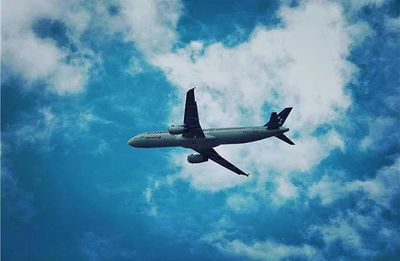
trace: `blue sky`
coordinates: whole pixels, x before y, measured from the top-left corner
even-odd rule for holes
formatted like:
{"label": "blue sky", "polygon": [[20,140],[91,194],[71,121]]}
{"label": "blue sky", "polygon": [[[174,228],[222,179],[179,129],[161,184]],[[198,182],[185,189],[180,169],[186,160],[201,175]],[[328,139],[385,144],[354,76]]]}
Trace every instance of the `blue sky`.
{"label": "blue sky", "polygon": [[[162,1],[51,1],[2,1],[1,205],[2,259],[7,260],[366,260],[397,260],[400,256],[400,134],[399,130],[400,2],[395,0],[341,1]],[[251,144],[216,147],[217,151],[241,168],[253,172],[249,178],[237,176],[211,162],[195,165],[186,162],[186,156],[192,152],[184,148],[134,149],[127,146],[127,140],[138,133],[150,130],[163,130],[182,121],[184,93],[193,86],[197,86],[196,93],[202,127],[261,125],[267,121],[271,112],[290,106],[294,108],[286,123],[297,146],[290,146],[272,138]]]}

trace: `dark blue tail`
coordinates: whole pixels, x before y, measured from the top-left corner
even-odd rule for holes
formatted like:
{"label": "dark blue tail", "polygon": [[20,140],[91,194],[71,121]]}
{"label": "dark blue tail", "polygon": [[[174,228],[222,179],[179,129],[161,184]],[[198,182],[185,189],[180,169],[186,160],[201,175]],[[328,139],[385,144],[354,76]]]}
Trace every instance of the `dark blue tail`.
{"label": "dark blue tail", "polygon": [[271,115],[270,120],[263,126],[265,126],[270,130],[276,129],[282,126],[286,120],[292,109],[292,107],[287,107],[278,114],[275,112],[271,113]]}
{"label": "dark blue tail", "polygon": [[[292,109],[292,107],[287,107],[278,114],[276,112],[272,112],[270,118],[270,119],[264,126],[269,130],[274,130],[279,129],[283,125]],[[291,145],[295,145],[293,141],[292,141],[286,136],[282,133],[279,134],[274,136],[281,140]],[[284,132],[288,131],[287,127],[284,131]]]}

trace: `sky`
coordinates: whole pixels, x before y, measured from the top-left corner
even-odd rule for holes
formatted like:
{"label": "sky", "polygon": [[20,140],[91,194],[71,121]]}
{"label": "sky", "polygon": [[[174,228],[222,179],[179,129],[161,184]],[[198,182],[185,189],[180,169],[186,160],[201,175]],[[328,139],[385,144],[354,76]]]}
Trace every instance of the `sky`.
{"label": "sky", "polygon": [[[1,13],[1,260],[367,260],[398,260],[400,255],[400,73],[400,2],[396,0],[225,1],[136,0],[87,1],[3,0]],[[185,158],[193,152],[183,148],[138,149],[127,146],[128,138],[145,131],[162,130],[182,122],[185,92],[195,85],[201,126],[208,128],[266,124],[271,113],[292,105],[293,109],[285,124],[290,130],[287,134],[297,145],[291,146],[273,138],[247,144],[220,146],[215,150],[240,168],[252,173],[248,178],[236,175],[212,162],[189,164]]]}

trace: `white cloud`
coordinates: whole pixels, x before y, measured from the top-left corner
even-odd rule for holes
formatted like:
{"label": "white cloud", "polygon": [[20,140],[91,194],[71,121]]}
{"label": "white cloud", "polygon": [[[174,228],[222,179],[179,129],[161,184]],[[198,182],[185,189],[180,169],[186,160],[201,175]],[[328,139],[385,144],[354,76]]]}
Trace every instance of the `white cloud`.
{"label": "white cloud", "polygon": [[[282,143],[269,141],[243,146],[235,146],[216,148],[222,155],[241,167],[263,175],[269,171],[308,171],[334,148],[344,149],[344,144],[339,134],[332,130],[316,137],[314,131],[323,124],[331,125],[340,119],[350,104],[350,98],[344,90],[344,86],[349,82],[355,67],[346,60],[350,46],[355,42],[350,37],[354,29],[347,25],[340,6],[332,2],[319,1],[305,3],[295,8],[283,7],[279,13],[283,21],[282,27],[270,29],[260,26],[256,28],[247,41],[234,47],[227,47],[220,43],[216,43],[206,46],[200,41],[192,42],[185,47],[175,51],[155,56],[151,62],[163,70],[170,81],[179,88],[179,93],[183,97],[186,90],[192,86],[198,86],[196,93],[202,127],[254,124],[262,124],[267,121],[263,109],[266,104],[273,110],[279,111],[285,106],[293,106],[294,110],[289,117],[286,125],[292,129],[292,134],[299,134],[294,147]],[[184,162],[186,152],[172,156],[173,162],[181,168],[181,177],[190,181],[195,188],[214,191],[242,184],[244,180],[211,163],[204,163],[194,167]],[[183,104],[178,103],[171,118],[175,121],[181,121]]]}
{"label": "white cloud", "polygon": [[[322,259],[331,255],[330,251],[337,251],[338,245],[345,252],[354,257],[371,257],[388,253],[398,248],[400,241],[400,231],[397,225],[397,220],[383,217],[389,213],[394,217],[398,215],[399,211],[396,207],[400,185],[400,157],[391,165],[378,170],[376,177],[368,180],[344,182],[345,172],[338,175],[328,174],[316,186],[310,188],[310,194],[315,194],[311,197],[320,196],[326,206],[335,201],[342,200],[351,193],[357,193],[354,207],[341,209],[324,224],[313,224],[305,227],[307,238],[318,236],[323,240],[324,245],[313,246],[305,242],[300,245],[288,245],[271,239],[259,240],[245,240],[237,238],[237,226],[228,216],[224,216],[213,224],[210,224],[212,230],[201,238],[201,241],[207,242],[226,254],[257,260],[277,260],[297,258]],[[235,210],[236,206],[240,212],[242,206],[247,206],[246,199],[240,201],[240,193],[227,198],[227,206]]]}
{"label": "white cloud", "polygon": [[[295,138],[296,146],[289,146],[275,139],[250,144],[220,147],[215,148],[219,153],[240,167],[253,173],[249,178],[239,177],[212,162],[195,165],[188,164],[186,160],[187,150],[183,153],[176,151],[169,156],[178,168],[180,178],[188,181],[195,189],[217,191],[248,183],[247,189],[267,196],[266,180],[272,180],[275,186],[273,194],[268,196],[279,203],[296,198],[299,190],[290,179],[299,172],[304,176],[334,149],[346,150],[343,139],[333,126],[340,121],[351,104],[351,99],[345,90],[345,86],[357,72],[357,68],[347,60],[351,48],[363,41],[372,30],[366,23],[348,24],[344,16],[345,11],[338,3],[325,1],[306,1],[295,8],[282,7],[279,13],[283,24],[272,30],[259,25],[244,43],[231,47],[225,46],[220,42],[210,44],[200,41],[194,41],[181,48],[172,48],[178,37],[176,33],[176,24],[181,8],[174,5],[171,17],[151,18],[159,11],[155,6],[132,17],[134,13],[123,13],[129,28],[127,39],[134,42],[147,57],[148,62],[164,71],[168,80],[177,88],[181,99],[172,110],[171,121],[182,122],[184,94],[191,86],[198,86],[196,93],[202,127],[256,124],[262,124],[268,120],[264,110],[267,104],[269,109],[278,111],[285,106],[294,106],[286,124]],[[294,246],[286,245],[269,240],[244,243],[222,228],[202,237],[207,242],[228,253],[255,259],[265,259],[272,256],[276,259],[294,256],[312,257],[317,251],[309,245]],[[309,231],[321,233],[328,246],[340,239],[348,248],[359,247],[366,252],[360,231],[353,224],[361,227],[378,217],[365,218],[360,214],[349,211],[334,218],[324,225],[311,227]],[[326,206],[342,197],[332,193],[336,189],[345,194],[361,191],[366,198],[388,202],[385,198],[392,198],[380,189],[381,183],[372,181],[359,181],[334,183],[327,178],[309,188],[309,198],[319,198]],[[243,197],[237,194],[227,196],[226,206],[239,213],[251,210],[253,194]],[[152,33],[142,37],[142,28],[138,25],[144,12],[149,16],[143,20],[158,28]],[[156,46],[161,34],[168,36],[160,47]],[[383,227],[378,234],[389,235],[390,227]],[[351,5],[356,9],[361,7],[355,0]],[[171,22],[160,26],[162,20]],[[380,5],[379,1],[368,3]]]}
{"label": "white cloud", "polygon": [[154,181],[152,185],[147,187],[144,192],[145,199],[148,206],[147,213],[150,216],[157,216],[158,214],[158,207],[154,200],[153,195],[159,188],[160,186],[160,182],[158,181]]}
{"label": "white cloud", "polygon": [[[283,103],[296,105],[296,120],[291,120],[301,126],[307,124],[309,129],[313,129],[317,125],[337,118],[337,112],[348,107],[349,99],[343,91],[342,86],[346,83],[353,67],[344,59],[348,52],[349,40],[344,21],[340,14],[340,6],[333,4],[310,3],[296,9],[283,8],[280,14],[286,24],[283,28],[271,30],[261,27],[256,28],[248,41],[234,48],[228,48],[219,43],[212,44],[204,50],[204,55],[200,56],[195,60],[191,59],[193,51],[190,45],[176,52],[157,57],[156,64],[162,68],[167,73],[167,77],[180,88],[183,93],[191,85],[208,86],[212,90],[197,90],[199,99],[203,105],[200,110],[205,122],[216,123],[216,118],[213,122],[204,117],[233,116],[219,119],[225,124],[234,124],[250,116],[250,120],[261,120],[259,116],[261,107],[266,103],[270,104],[274,109],[281,109]],[[249,113],[237,114],[238,108],[246,109]],[[230,97],[221,105],[217,104],[226,96]],[[212,110],[214,116],[205,115]]]}
{"label": "white cloud", "polygon": [[[3,143],[4,149],[18,149],[29,144],[40,144],[37,149],[44,150],[51,150],[53,145],[51,140],[55,134],[61,134],[64,139],[74,144],[81,139],[83,133],[91,131],[89,130],[94,124],[107,125],[111,124],[112,122],[96,115],[89,109],[83,111],[63,113],[60,113],[49,107],[41,107],[33,114],[29,114],[21,116],[21,123],[16,124],[6,127],[3,132]],[[91,148],[86,148],[80,147],[81,151],[87,150],[91,153],[100,154],[107,149],[107,142],[96,136],[96,141],[90,144]]]}
{"label": "white cloud", "polygon": [[119,3],[123,22],[117,26],[123,26],[117,30],[123,31],[127,41],[131,41],[150,59],[156,55],[170,51],[176,40],[176,29],[178,20],[181,14],[181,5],[179,0],[142,0],[136,1],[120,0]]}
{"label": "white cloud", "polygon": [[316,249],[309,245],[293,246],[295,245],[288,245],[271,240],[259,241],[249,244],[237,239],[231,240],[227,240],[225,237],[225,231],[221,231],[217,233],[213,233],[206,235],[201,239],[213,245],[222,252],[226,253],[230,255],[245,257],[246,259],[259,260],[280,260],[290,258],[312,258],[316,253]]}
{"label": "white cloud", "polygon": [[233,210],[234,211],[240,213],[246,213],[251,212],[257,210],[258,206],[258,202],[255,199],[255,198],[249,195],[239,194],[235,194],[228,196],[226,200],[226,206]]}
{"label": "white cloud", "polygon": [[121,260],[130,260],[138,258],[136,252],[124,248],[120,246],[119,240],[121,236],[114,236],[110,238],[105,237],[89,231],[84,233],[79,239],[79,248],[83,255],[90,261],[96,261],[105,259],[110,260],[114,259]]}
{"label": "white cloud", "polygon": [[391,201],[396,197],[398,197],[398,192],[400,189],[400,158],[397,158],[393,164],[389,166],[383,168],[379,170],[375,178],[363,181],[352,181],[349,185],[353,190],[356,189],[363,190],[368,194],[368,198],[374,201],[382,207],[390,209],[391,207]]}
{"label": "white cloud", "polygon": [[340,241],[347,251],[351,251],[354,249],[360,249],[362,245],[361,238],[359,234],[355,228],[354,229],[354,224],[349,224],[349,220],[340,216],[332,220],[330,220],[329,224],[318,228],[322,235],[323,235],[323,239],[328,245],[333,243],[338,240]]}
{"label": "white cloud", "polygon": [[315,255],[316,251],[314,248],[308,245],[294,246],[277,243],[273,241],[266,241],[256,242],[252,244],[247,244],[239,240],[233,240],[224,245],[219,248],[225,252],[236,255],[247,257],[251,259],[264,260],[280,260],[288,258],[301,257],[310,258]]}
{"label": "white cloud", "polygon": [[399,123],[399,119],[386,116],[380,116],[378,117],[372,117],[368,118],[369,132],[367,136],[362,139],[360,145],[361,149],[366,150],[374,149],[383,150],[392,145],[397,143],[400,139],[400,132],[396,130]]}
{"label": "white cloud", "polygon": [[374,35],[375,31],[369,26],[367,22],[359,21],[352,24],[350,24],[348,28],[349,34],[354,43],[359,44],[368,37],[372,37]]}
{"label": "white cloud", "polygon": [[395,32],[398,32],[400,29],[400,16],[393,18],[389,16],[385,16],[385,20],[384,21],[386,28]]}
{"label": "white cloud", "polygon": [[333,202],[343,196],[343,192],[344,194],[346,192],[344,186],[343,188],[343,183],[339,182],[333,182],[333,178],[330,178],[328,173],[328,175],[324,176],[320,181],[312,185],[309,189],[309,193],[308,193],[310,198],[319,198],[321,202],[323,205],[327,205]]}
{"label": "white cloud", "polygon": [[22,124],[19,124],[13,127],[12,131],[8,131],[7,133],[13,136],[10,140],[18,146],[23,145],[29,143],[34,143],[38,142],[42,143],[42,148],[46,147],[47,150],[49,145],[48,143],[53,132],[58,125],[57,124],[58,119],[50,108],[46,107],[38,108],[38,114],[36,118],[28,123],[27,124],[28,120]]}
{"label": "white cloud", "polygon": [[[14,1],[7,0],[2,3],[3,12],[2,23],[2,61],[7,68],[20,75],[29,84],[37,82],[44,82],[50,91],[60,95],[77,93],[83,90],[88,78],[89,71],[93,64],[94,54],[80,43],[79,38],[87,27],[90,19],[90,14],[86,9],[82,8],[81,1],[77,0],[73,1],[45,1],[41,0],[25,1],[18,0]],[[34,23],[41,19],[50,19],[59,21],[65,24],[67,28],[67,36],[78,48],[76,52],[73,52],[67,48],[59,47],[54,40],[46,38],[41,38],[36,35],[33,30]]]}
{"label": "white cloud", "polygon": [[281,201],[280,198],[289,199],[296,197],[297,195],[297,188],[289,181],[287,177],[281,176],[277,178],[277,185],[278,185],[275,197],[275,201]]}
{"label": "white cloud", "polygon": [[384,4],[385,0],[340,0],[337,2],[341,2],[343,6],[345,6],[347,12],[356,13],[361,9],[366,6],[378,8],[382,6]]}
{"label": "white cloud", "polygon": [[200,241],[206,242],[225,253],[234,256],[238,256],[253,260],[278,260],[294,258],[312,258],[316,253],[316,249],[308,244],[298,245],[291,245],[282,243],[271,239],[261,240],[253,240],[249,243],[237,238],[236,232],[236,224],[227,216],[223,216],[214,223],[209,224],[213,230],[201,237]]}
{"label": "white cloud", "polygon": [[337,200],[345,198],[351,193],[360,192],[364,192],[367,197],[383,207],[390,208],[390,200],[395,196],[396,191],[400,189],[400,158],[397,158],[393,165],[384,168],[377,172],[376,178],[368,179],[363,181],[359,180],[349,181],[343,181],[344,172],[339,174],[339,175],[331,173],[327,174],[319,181],[311,186],[308,193],[310,198],[320,198],[322,205],[329,205]]}
{"label": "white cloud", "polygon": [[[369,179],[362,181],[358,180],[346,182],[342,181],[341,178],[324,176],[322,180],[310,188],[309,194],[311,198],[320,197],[322,205],[327,205],[339,200],[343,200],[350,195],[355,195],[355,207],[351,209],[341,210],[337,216],[329,220],[328,224],[310,226],[309,230],[310,234],[319,233],[326,244],[325,251],[329,251],[329,247],[339,241],[345,250],[354,255],[365,256],[372,256],[385,251],[390,251],[398,246],[400,242],[400,231],[395,221],[384,217],[385,212],[395,216],[399,214],[395,201],[398,199],[398,192],[400,189],[400,158],[397,158],[393,164],[379,170],[375,178]],[[375,236],[365,242],[364,237],[365,233]],[[377,249],[377,245],[383,245],[384,249],[381,248]]]}
{"label": "white cloud", "polygon": [[[87,111],[80,112],[73,116],[77,117],[76,118],[76,122],[75,123],[79,130],[86,131],[90,128],[91,124],[95,123],[100,124],[107,125],[112,123],[112,121],[102,118],[96,115],[90,110],[85,110]],[[74,119],[68,119],[70,122],[74,121]],[[75,117],[70,117],[73,118]]]}
{"label": "white cloud", "polygon": [[400,241],[398,225],[383,220],[381,209],[374,207],[367,207],[373,210],[369,213],[365,213],[366,206],[362,206],[365,202],[362,204],[357,204],[357,208],[353,211],[342,212],[334,218],[330,219],[327,224],[320,225],[316,225],[309,227],[309,233],[313,235],[320,234],[325,244],[324,248],[320,249],[321,253],[328,253],[332,251],[332,247],[339,244],[345,252],[357,257],[371,257],[388,253],[398,248]]}

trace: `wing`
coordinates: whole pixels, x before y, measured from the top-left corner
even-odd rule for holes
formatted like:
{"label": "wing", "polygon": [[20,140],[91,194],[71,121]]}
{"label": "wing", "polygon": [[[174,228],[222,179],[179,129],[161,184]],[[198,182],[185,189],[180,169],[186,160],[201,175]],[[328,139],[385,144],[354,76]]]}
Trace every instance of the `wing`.
{"label": "wing", "polygon": [[199,121],[197,105],[195,100],[194,89],[195,88],[193,88],[188,91],[186,95],[186,99],[184,117],[184,124],[186,128],[186,130],[183,134],[184,137],[205,137],[205,136],[201,128]]}
{"label": "wing", "polygon": [[250,173],[246,173],[241,170],[219,155],[214,149],[210,148],[208,149],[202,149],[200,150],[196,149],[194,150],[201,154],[206,156],[210,159],[222,166],[234,172],[239,175],[243,175],[248,176],[250,175]]}

